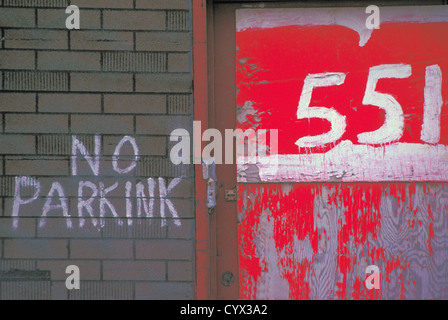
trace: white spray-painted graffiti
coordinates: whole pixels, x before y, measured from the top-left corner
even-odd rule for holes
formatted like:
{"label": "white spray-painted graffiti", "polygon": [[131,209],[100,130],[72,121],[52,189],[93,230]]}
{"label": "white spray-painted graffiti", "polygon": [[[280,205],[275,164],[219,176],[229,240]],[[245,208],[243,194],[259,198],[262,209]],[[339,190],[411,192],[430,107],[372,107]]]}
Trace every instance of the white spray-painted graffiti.
{"label": "white spray-painted graffiti", "polygon": [[[134,218],[156,218],[155,202],[158,198],[160,205],[159,216],[162,227],[166,226],[169,214],[175,226],[181,226],[181,221],[175,206],[169,197],[172,190],[179,185],[182,179],[177,177],[168,182],[164,177],[154,178],[149,177],[146,183],[127,181],[124,186],[125,215],[128,226],[132,226]],[[77,216],[80,228],[85,227],[87,216],[94,227],[103,228],[106,223],[106,216],[110,214],[117,224],[121,226],[125,224],[124,219],[118,214],[116,206],[108,199],[108,194],[119,189],[120,182],[114,182],[111,186],[102,181],[96,182],[87,180],[83,177],[78,177],[77,200]],[[20,211],[23,206],[29,205],[44,195],[40,181],[36,178],[27,176],[17,176],[15,180],[15,191],[12,209],[13,227],[18,229],[20,217]],[[50,211],[54,216],[59,209],[66,221],[67,228],[74,228],[74,223],[69,208],[69,201],[63,186],[60,182],[54,181],[45,197],[38,226],[41,228],[45,226]],[[112,157],[112,168],[120,176],[130,174],[136,167],[139,160],[139,148],[134,137],[124,136],[117,145]],[[85,160],[94,176],[100,176],[101,148],[101,136],[97,135],[94,138],[94,148],[92,156],[77,136],[72,136],[71,174],[72,178],[78,176],[78,168],[79,154]],[[126,143],[130,144],[133,150],[130,164],[125,168],[120,168],[120,152]],[[24,188],[33,190],[32,195],[24,197],[21,192]],[[95,209],[99,210],[99,215],[95,215]],[[159,193],[156,195],[157,183]]]}

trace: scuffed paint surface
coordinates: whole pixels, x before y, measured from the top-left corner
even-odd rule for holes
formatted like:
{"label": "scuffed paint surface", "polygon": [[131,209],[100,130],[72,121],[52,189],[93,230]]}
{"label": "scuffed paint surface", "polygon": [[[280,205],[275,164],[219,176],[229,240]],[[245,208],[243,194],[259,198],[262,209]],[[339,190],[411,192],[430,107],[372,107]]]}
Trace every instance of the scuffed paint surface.
{"label": "scuffed paint surface", "polygon": [[[240,294],[241,299],[448,299],[448,117],[448,10],[445,5],[428,8],[380,8],[383,19],[380,29],[367,31],[363,23],[366,16],[363,10],[352,16],[356,8],[324,9],[244,9],[237,12],[236,56],[237,120],[239,129],[278,130],[278,155],[269,154],[278,162],[256,163],[238,162],[238,191]],[[365,283],[367,266],[376,265],[380,271],[380,288],[368,290]]]}
{"label": "scuffed paint surface", "polygon": [[[261,182],[366,181],[447,181],[448,157],[448,59],[448,43],[446,35],[448,31],[448,8],[441,6],[424,9],[418,8],[381,8],[384,19],[379,30],[369,31],[369,40],[360,46],[365,14],[363,10],[352,16],[354,8],[326,9],[251,9],[237,11],[236,58],[237,108],[238,127],[242,129],[278,129],[278,166],[257,164]],[[244,166],[238,165],[238,182],[256,182],[246,178]]]}
{"label": "scuffed paint surface", "polygon": [[[244,299],[448,299],[448,186],[440,183],[342,184],[240,184],[238,193],[239,229],[240,297]],[[367,277],[365,270],[368,265],[377,265],[380,270],[380,289],[367,290],[365,283]]]}

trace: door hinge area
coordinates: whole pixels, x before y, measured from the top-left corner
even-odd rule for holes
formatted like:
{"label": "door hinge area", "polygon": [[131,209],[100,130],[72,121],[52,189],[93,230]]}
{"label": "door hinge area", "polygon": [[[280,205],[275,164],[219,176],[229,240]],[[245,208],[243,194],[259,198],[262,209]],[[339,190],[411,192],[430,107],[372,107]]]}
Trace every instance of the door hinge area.
{"label": "door hinge area", "polygon": [[235,186],[234,188],[229,190],[225,190],[225,201],[228,202],[233,202],[237,201],[237,187]]}

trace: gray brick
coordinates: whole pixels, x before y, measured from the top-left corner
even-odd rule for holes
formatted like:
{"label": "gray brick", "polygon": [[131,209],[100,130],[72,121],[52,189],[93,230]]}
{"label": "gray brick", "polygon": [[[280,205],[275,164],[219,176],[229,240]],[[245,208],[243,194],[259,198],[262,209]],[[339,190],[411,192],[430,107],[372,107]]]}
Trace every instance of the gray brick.
{"label": "gray brick", "polygon": [[192,173],[192,165],[174,165],[169,158],[155,157],[148,157],[142,156],[136,168],[135,176],[140,177],[151,177],[155,176],[170,177],[189,177]]}
{"label": "gray brick", "polygon": [[161,116],[156,115],[152,116],[137,116],[137,123],[136,121],[137,129],[137,133],[140,134],[170,135],[172,131],[176,129],[181,128],[188,130],[192,127],[192,119],[187,116]]}
{"label": "gray brick", "polygon": [[2,300],[47,300],[51,299],[51,281],[3,281],[1,286],[0,293]]}
{"label": "gray brick", "polygon": [[161,259],[184,260],[193,260],[193,242],[185,240],[136,240],[136,259]]}
{"label": "gray brick", "polygon": [[192,100],[191,95],[182,94],[176,95],[178,94],[173,94],[168,96],[168,113],[171,114],[184,114],[184,115],[193,113],[192,112]]}
{"label": "gray brick", "polygon": [[168,11],[167,14],[167,30],[175,31],[188,30],[190,29],[189,24],[189,22],[188,11]]}
{"label": "gray brick", "polygon": [[178,282],[165,282],[161,283],[157,282],[142,282],[140,283],[136,283],[135,292],[136,299],[143,300],[181,300],[194,299],[194,283]]}
{"label": "gray brick", "polygon": [[0,27],[35,27],[35,13],[33,9],[17,8],[0,8]]}
{"label": "gray brick", "polygon": [[71,124],[72,126],[72,131],[76,133],[95,134],[133,134],[133,118],[130,116],[101,115],[73,115]]}
{"label": "gray brick", "polygon": [[[35,261],[33,260],[14,260],[8,259],[10,260],[0,260],[0,271],[10,271],[19,270],[30,271],[35,270]],[[1,248],[1,243],[0,245],[0,250]]]}
{"label": "gray brick", "polygon": [[103,71],[138,72],[151,72],[155,73],[160,72],[165,72],[167,68],[166,67],[166,55],[163,53],[141,52],[107,52],[103,54]]}
{"label": "gray brick", "polygon": [[136,33],[136,49],[140,51],[189,51],[191,47],[191,34],[183,32],[150,32],[146,33]]}
{"label": "gray brick", "polygon": [[8,177],[0,176],[0,197],[9,196],[14,196],[15,184],[15,177]]}
{"label": "gray brick", "polygon": [[20,222],[17,228],[13,228],[13,219],[8,217],[0,217],[0,233],[2,238],[35,238],[35,219],[31,218],[20,218]]}
{"label": "gray brick", "polygon": [[166,25],[165,18],[166,16],[164,11],[133,11],[113,10],[108,11],[104,11],[103,16],[104,21],[103,26],[104,29],[124,30],[164,30]]}
{"label": "gray brick", "polygon": [[193,265],[191,262],[177,261],[169,261],[168,264],[168,280],[171,281],[194,281]]}
{"label": "gray brick", "polygon": [[70,292],[69,299],[74,300],[129,300],[133,299],[134,293],[134,287],[132,282],[128,282],[96,281],[83,281],[80,290],[73,290]]}
{"label": "gray brick", "polygon": [[7,175],[26,176],[48,175],[50,176],[67,175],[69,172],[69,162],[64,160],[51,160],[45,159],[45,160],[37,158],[35,159],[15,159],[7,158],[5,165],[5,171]]}
{"label": "gray brick", "polygon": [[15,258],[38,259],[50,259],[67,258],[68,254],[67,241],[65,240],[41,240],[43,239],[35,240],[15,240],[6,239],[4,242],[4,248],[5,258]]}
{"label": "gray brick", "polygon": [[35,154],[35,137],[30,135],[16,135],[0,134],[0,154],[18,155],[19,154]]}
{"label": "gray brick", "polygon": [[33,51],[6,50],[2,50],[0,53],[0,69],[8,70],[17,69],[23,69],[21,70],[30,69],[35,69],[35,55]]}
{"label": "gray brick", "polygon": [[132,218],[132,224],[125,223],[122,227],[115,223],[111,223],[107,224],[103,229],[103,238],[108,238],[141,239],[151,239],[166,238],[166,227],[161,227],[160,219],[154,218]]}
{"label": "gray brick", "polygon": [[37,146],[38,154],[47,155],[71,155],[71,146],[72,140],[71,136],[53,135],[39,135],[37,138]]}
{"label": "gray brick", "polygon": [[182,219],[181,222],[181,226],[177,226],[173,224],[168,224],[168,232],[167,237],[171,239],[194,239],[195,225],[195,220],[193,219]]}
{"label": "gray brick", "polygon": [[120,9],[133,8],[133,0],[96,0],[95,1],[89,0],[76,0],[76,5],[77,5],[81,8],[90,8],[111,9],[118,8]]}
{"label": "gray brick", "polygon": [[[166,137],[136,136],[136,142],[139,148],[139,154],[142,156],[161,156],[166,155]],[[123,136],[104,136],[103,139],[104,151],[103,155],[113,155],[114,152],[117,145],[121,140]],[[133,148],[128,144],[121,149],[121,155],[128,155],[133,156],[134,154]]]}
{"label": "gray brick", "polygon": [[101,70],[101,57],[100,53],[92,52],[38,52],[38,69],[43,70],[53,70],[86,71],[97,71]]}
{"label": "gray brick", "polygon": [[31,114],[6,114],[5,117],[6,126],[5,128],[6,132],[15,133],[68,133],[68,117],[65,115],[53,115]]}
{"label": "gray brick", "polygon": [[71,34],[71,50],[122,50],[126,51],[129,50],[133,50],[134,45],[133,34],[132,32],[125,32],[103,31],[85,31],[79,30]]}
{"label": "gray brick", "polygon": [[171,53],[169,54],[168,55],[168,71],[171,72],[191,72],[190,55],[187,53]]}
{"label": "gray brick", "polygon": [[89,73],[71,73],[71,91],[109,92],[126,92],[132,91],[133,87],[133,79],[132,75],[128,74],[108,73],[101,73],[97,74]]}
{"label": "gray brick", "polygon": [[68,49],[68,35],[67,31],[51,30],[25,29],[5,29],[5,48],[16,48],[39,49]]}
{"label": "gray brick", "polygon": [[129,281],[133,280],[138,281],[142,281],[165,280],[166,276],[166,269],[165,262],[131,261],[105,261],[103,264],[103,276],[104,280],[124,280]]}
{"label": "gray brick", "polygon": [[[54,300],[67,300],[68,298],[69,291],[66,286],[65,281],[54,281],[54,279],[51,283],[51,299]],[[68,275],[65,276],[68,277]]]}
{"label": "gray brick", "polygon": [[137,0],[136,3],[136,8],[139,9],[189,9],[189,4],[188,6],[189,1],[187,0],[165,0],[161,1],[147,0]]}
{"label": "gray brick", "polygon": [[67,113],[101,113],[101,95],[97,94],[66,94],[46,93],[44,94],[39,94],[39,111],[42,112]]}
{"label": "gray brick", "polygon": [[[191,199],[185,199],[171,198],[171,202],[172,202],[177,211],[178,216],[181,218],[193,218],[194,216],[193,204]],[[167,216],[171,219],[166,220],[168,224],[172,224],[173,223],[170,215]],[[172,197],[170,193],[169,197]]]}
{"label": "gray brick", "polygon": [[105,95],[104,104],[104,109],[105,113],[112,113],[135,114],[159,114],[166,113],[166,96],[156,94],[152,95],[138,94],[128,94],[124,95],[114,94],[112,95]]}
{"label": "gray brick", "polygon": [[[66,20],[69,15],[65,13],[65,9],[38,9],[38,27],[43,28],[49,28],[66,29]],[[89,29],[97,29],[101,28],[100,14],[100,10],[83,10],[80,8],[81,12],[80,19],[80,27],[82,30]]]}
{"label": "gray brick", "polygon": [[21,71],[8,71],[4,73],[4,89],[8,90],[25,91],[68,91],[68,74],[60,72],[43,72]]}
{"label": "gray brick", "polygon": [[32,93],[0,93],[0,112],[36,112],[36,94]]}
{"label": "gray brick", "polygon": [[173,93],[190,93],[192,90],[192,79],[190,74],[136,74],[136,92]]}
{"label": "gray brick", "polygon": [[184,93],[188,93],[192,91],[192,82],[191,75],[187,74],[138,74],[135,76],[136,86],[136,92],[147,92]]}
{"label": "gray brick", "polygon": [[78,259],[129,259],[133,257],[132,240],[72,240],[70,243],[71,254],[71,258]]}
{"label": "gray brick", "polygon": [[27,7],[62,7],[66,8],[69,4],[69,0],[3,0],[4,6],[8,6]]}
{"label": "gray brick", "polygon": [[60,261],[37,261],[37,268],[42,271],[47,270],[51,271],[51,277],[53,281],[63,280],[64,282],[68,276],[65,272],[67,267],[71,265],[75,265],[79,267],[80,273],[81,283],[85,280],[100,280],[100,262],[98,261],[67,260]]}
{"label": "gray brick", "polygon": [[[70,239],[79,238],[97,238],[101,237],[101,232],[99,228],[92,225],[91,218],[85,217],[83,226],[80,226],[80,219],[72,216],[78,215],[76,211],[71,210],[71,219],[72,227],[68,229],[66,217],[62,217],[62,210],[49,211],[48,218],[44,219],[45,225],[39,225],[37,233],[37,238],[72,238]],[[37,219],[38,223],[42,223],[43,219]],[[71,199],[76,205],[77,201],[76,199]],[[50,189],[42,189],[46,191]],[[54,203],[58,203],[56,199]]]}
{"label": "gray brick", "polygon": [[183,178],[179,184],[170,192],[169,196],[173,198],[193,198],[194,196],[194,191],[193,193],[194,187],[194,180],[192,179],[187,178]]}

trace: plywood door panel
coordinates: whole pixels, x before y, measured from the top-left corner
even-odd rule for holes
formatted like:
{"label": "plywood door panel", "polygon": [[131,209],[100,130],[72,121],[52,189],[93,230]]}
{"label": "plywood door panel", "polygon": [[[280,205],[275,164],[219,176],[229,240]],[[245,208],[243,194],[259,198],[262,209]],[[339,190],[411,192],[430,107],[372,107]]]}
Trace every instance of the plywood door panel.
{"label": "plywood door panel", "polygon": [[[325,183],[321,184],[243,184],[239,186],[238,208],[239,212],[240,274],[240,296],[244,299],[446,299],[448,295],[448,186],[443,183],[386,183],[376,184],[354,183]],[[365,283],[367,265],[377,265],[380,270],[380,289],[367,290]]]}
{"label": "plywood door panel", "polygon": [[[448,53],[448,12],[446,7],[430,8],[400,8],[383,9],[383,23],[379,30],[366,30],[361,8],[327,9],[250,9],[237,11],[237,126],[242,129],[278,129],[278,162],[250,164],[244,155],[238,169],[238,228],[240,283],[240,298],[252,299],[446,299],[448,295],[448,227],[447,147],[448,143],[448,65],[445,57]],[[333,110],[345,117],[346,124],[342,134],[330,142],[304,147],[296,143],[299,139],[321,135],[333,130],[333,125],[320,112]],[[390,123],[400,134],[387,136],[384,140],[361,141],[360,134],[376,131],[384,125],[389,109],[381,107],[383,97],[401,108],[402,114]],[[377,81],[373,89],[382,96],[379,100],[367,100],[369,81],[379,66],[398,68]],[[319,86],[307,97],[306,78],[314,73],[318,79],[337,74],[341,81]],[[380,289],[366,289],[366,267],[374,264],[380,269]],[[324,107],[313,116],[299,117],[302,99],[308,99],[306,109]],[[438,108],[439,112],[431,126],[423,124],[429,119],[427,109]],[[438,133],[429,138],[427,133],[434,130]]]}

